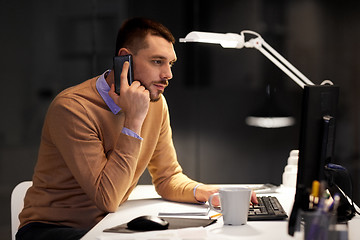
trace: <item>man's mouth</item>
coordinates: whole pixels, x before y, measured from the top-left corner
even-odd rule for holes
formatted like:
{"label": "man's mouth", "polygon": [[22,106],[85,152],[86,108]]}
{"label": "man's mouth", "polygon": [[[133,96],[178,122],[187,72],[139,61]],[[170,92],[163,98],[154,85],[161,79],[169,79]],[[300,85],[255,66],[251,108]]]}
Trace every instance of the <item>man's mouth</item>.
{"label": "man's mouth", "polygon": [[154,84],[155,87],[159,90],[164,91],[164,90],[166,86],[161,84]]}
{"label": "man's mouth", "polygon": [[164,89],[168,86],[168,82],[163,82],[159,83],[154,83],[153,85],[159,90],[164,91]]}

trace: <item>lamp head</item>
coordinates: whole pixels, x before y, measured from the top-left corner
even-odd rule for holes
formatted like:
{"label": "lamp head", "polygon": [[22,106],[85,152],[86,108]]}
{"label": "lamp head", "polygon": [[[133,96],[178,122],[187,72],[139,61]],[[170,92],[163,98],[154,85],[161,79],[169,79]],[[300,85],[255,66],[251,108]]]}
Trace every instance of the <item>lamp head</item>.
{"label": "lamp head", "polygon": [[187,34],[185,38],[180,38],[180,42],[197,42],[206,43],[219,44],[224,48],[237,48],[239,49],[244,47],[244,37],[245,36],[234,33],[219,33],[205,32],[193,31],[188,34]]}

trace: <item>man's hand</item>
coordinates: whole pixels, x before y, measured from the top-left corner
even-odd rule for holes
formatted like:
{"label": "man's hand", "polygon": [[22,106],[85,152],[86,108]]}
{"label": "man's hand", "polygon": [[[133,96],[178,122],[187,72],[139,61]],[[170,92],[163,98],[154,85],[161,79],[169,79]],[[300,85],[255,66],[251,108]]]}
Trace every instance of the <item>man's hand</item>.
{"label": "man's hand", "polygon": [[[201,185],[196,188],[195,196],[196,200],[200,202],[204,202],[208,201],[209,197],[213,194],[218,192],[219,188],[215,186],[209,185]],[[214,197],[213,200],[213,205],[215,206],[219,206],[220,204],[219,198],[218,197]]]}
{"label": "man's hand", "polygon": [[125,120],[124,127],[129,129],[140,135],[141,128],[148,111],[150,99],[149,92],[139,81],[134,81],[129,87],[127,77],[129,66],[129,62],[124,62],[123,69],[120,78],[121,83],[120,86],[120,95],[115,94],[115,88],[113,84],[111,86],[111,90],[109,91],[109,95],[120,108],[121,108],[125,115]]}
{"label": "man's hand", "polygon": [[251,193],[251,203],[256,204],[258,204],[258,202],[256,194],[253,190]]}
{"label": "man's hand", "polygon": [[[201,185],[196,189],[195,196],[196,200],[202,202],[206,202],[212,194],[217,193],[219,189],[220,188],[215,186],[209,185]],[[215,206],[220,206],[220,201],[218,196],[215,196],[212,200],[212,205]],[[251,202],[254,204],[258,204],[257,197],[254,191],[252,191],[251,196]]]}

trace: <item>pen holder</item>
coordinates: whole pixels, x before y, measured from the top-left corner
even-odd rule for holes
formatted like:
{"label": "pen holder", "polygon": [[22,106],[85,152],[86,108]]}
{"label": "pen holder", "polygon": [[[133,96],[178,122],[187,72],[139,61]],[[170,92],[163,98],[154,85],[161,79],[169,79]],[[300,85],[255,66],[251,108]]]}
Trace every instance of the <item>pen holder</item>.
{"label": "pen holder", "polygon": [[328,212],[316,211],[301,211],[300,216],[303,223],[303,228],[298,228],[303,232],[304,240],[336,240],[336,234],[334,234],[336,221],[336,215]]}

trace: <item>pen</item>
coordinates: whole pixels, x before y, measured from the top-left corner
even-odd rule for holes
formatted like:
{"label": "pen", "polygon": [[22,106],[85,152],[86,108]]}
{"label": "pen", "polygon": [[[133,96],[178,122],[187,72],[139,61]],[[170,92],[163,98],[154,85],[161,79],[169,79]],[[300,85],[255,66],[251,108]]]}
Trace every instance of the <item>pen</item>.
{"label": "pen", "polygon": [[316,180],[314,180],[312,184],[312,189],[311,193],[309,197],[309,208],[312,209],[316,207],[318,205],[319,199],[320,182]]}
{"label": "pen", "polygon": [[222,216],[222,214],[220,213],[213,215],[209,217],[211,219]]}
{"label": "pen", "polygon": [[334,200],[332,210],[335,215],[337,214],[337,210],[340,202],[340,196],[337,192],[334,196]]}

